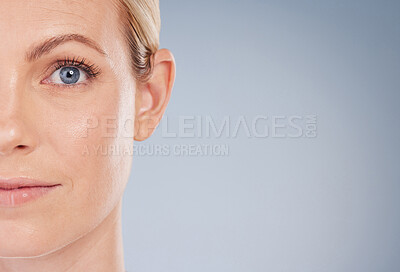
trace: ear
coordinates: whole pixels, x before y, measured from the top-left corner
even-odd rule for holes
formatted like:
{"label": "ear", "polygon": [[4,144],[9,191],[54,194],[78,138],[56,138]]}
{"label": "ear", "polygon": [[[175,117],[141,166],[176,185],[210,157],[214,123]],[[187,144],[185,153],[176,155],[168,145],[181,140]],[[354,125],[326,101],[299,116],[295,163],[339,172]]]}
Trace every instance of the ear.
{"label": "ear", "polygon": [[161,49],[154,54],[153,63],[153,69],[151,77],[146,83],[138,84],[136,95],[135,137],[133,138],[137,141],[142,141],[151,136],[161,120],[169,101],[175,78],[175,60],[171,52],[166,49]]}

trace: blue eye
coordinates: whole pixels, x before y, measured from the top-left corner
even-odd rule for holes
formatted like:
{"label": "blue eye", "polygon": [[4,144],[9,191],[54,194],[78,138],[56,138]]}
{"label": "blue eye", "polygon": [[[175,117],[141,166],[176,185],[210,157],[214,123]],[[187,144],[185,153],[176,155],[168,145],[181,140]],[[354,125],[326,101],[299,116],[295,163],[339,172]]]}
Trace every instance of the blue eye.
{"label": "blue eye", "polygon": [[87,78],[86,73],[82,71],[82,70],[72,66],[68,67],[64,67],[57,70],[51,75],[49,79],[51,83],[66,85],[71,85],[83,82],[88,79]]}
{"label": "blue eye", "polygon": [[74,67],[65,67],[61,69],[59,73],[61,81],[66,84],[74,84],[78,82],[80,78],[80,70]]}

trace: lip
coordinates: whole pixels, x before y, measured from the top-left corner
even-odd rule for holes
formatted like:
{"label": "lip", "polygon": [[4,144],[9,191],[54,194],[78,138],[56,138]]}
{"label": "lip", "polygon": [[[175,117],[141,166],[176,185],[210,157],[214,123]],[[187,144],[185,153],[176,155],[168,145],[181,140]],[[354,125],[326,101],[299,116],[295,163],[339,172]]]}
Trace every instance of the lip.
{"label": "lip", "polygon": [[23,177],[14,178],[4,179],[0,178],[0,207],[15,207],[38,199],[43,197],[60,186],[61,184],[47,182],[28,178]]}

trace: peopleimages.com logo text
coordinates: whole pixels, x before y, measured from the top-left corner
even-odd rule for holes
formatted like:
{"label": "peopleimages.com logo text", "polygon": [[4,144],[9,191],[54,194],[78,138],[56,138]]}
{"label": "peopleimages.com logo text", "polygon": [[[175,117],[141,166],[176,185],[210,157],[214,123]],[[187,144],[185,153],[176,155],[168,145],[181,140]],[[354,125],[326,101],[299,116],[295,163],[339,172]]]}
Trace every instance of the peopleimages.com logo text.
{"label": "peopleimages.com logo text", "polygon": [[[161,133],[161,138],[216,138],[214,139],[229,138],[234,139],[239,137],[256,138],[317,138],[317,115],[274,115],[270,116],[266,115],[258,115],[251,117],[242,115],[234,117],[232,116],[214,117],[210,115],[190,115],[180,116],[173,118],[166,116],[160,121],[149,118],[148,122],[154,124],[158,129],[157,133]],[[102,137],[121,137],[132,138],[132,131],[139,131],[139,123],[132,119],[121,120],[115,116],[105,116],[99,119],[91,119],[87,120],[87,130],[83,137],[89,136],[90,132],[96,130],[100,127],[102,132]]]}

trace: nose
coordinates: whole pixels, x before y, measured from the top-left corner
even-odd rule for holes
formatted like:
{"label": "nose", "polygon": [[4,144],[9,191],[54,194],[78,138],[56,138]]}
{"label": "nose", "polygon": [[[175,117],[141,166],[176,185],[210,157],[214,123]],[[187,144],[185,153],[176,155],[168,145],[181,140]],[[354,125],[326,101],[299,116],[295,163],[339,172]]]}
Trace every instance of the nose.
{"label": "nose", "polygon": [[27,77],[25,71],[20,64],[14,57],[15,53],[9,54],[1,54],[2,65],[0,65],[0,154],[0,166],[3,165],[7,156],[17,154],[23,155],[32,152],[37,146],[38,137],[36,133],[35,104],[33,98],[32,92],[29,92],[29,82]]}
{"label": "nose", "polygon": [[35,147],[35,143],[31,135],[27,133],[25,125],[23,120],[14,118],[8,118],[5,121],[2,117],[3,120],[0,120],[0,157],[5,156],[16,153],[23,154],[27,154],[33,151]]}

